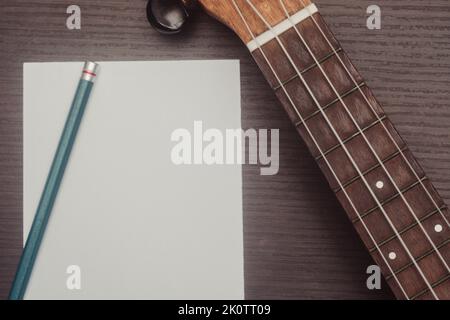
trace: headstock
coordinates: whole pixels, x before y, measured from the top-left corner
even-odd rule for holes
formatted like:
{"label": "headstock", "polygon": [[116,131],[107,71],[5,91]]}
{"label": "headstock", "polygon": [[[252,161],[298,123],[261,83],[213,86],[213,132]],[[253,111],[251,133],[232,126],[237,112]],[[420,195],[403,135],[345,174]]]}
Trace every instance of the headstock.
{"label": "headstock", "polygon": [[206,12],[233,30],[241,39],[245,44],[252,40],[252,35],[257,36],[264,32],[268,29],[261,16],[272,26],[273,26],[286,19],[286,10],[291,15],[299,11],[310,4],[310,0],[149,0],[147,7],[147,15],[150,22],[155,28],[164,33],[175,33],[179,32],[185,23],[189,15],[189,10],[198,2]]}
{"label": "headstock", "polygon": [[241,39],[245,44],[252,40],[252,35],[257,36],[264,32],[268,29],[263,21],[256,11],[258,11],[271,26],[273,26],[286,19],[286,13],[283,4],[290,15],[294,14],[312,3],[310,0],[197,0],[207,13],[226,25],[234,31]]}

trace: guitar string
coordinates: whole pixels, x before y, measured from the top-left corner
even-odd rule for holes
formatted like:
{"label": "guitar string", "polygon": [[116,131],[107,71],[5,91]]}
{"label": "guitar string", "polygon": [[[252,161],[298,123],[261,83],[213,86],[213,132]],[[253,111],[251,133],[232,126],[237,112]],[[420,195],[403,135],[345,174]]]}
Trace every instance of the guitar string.
{"label": "guitar string", "polygon": [[[308,125],[305,123],[305,127],[309,135],[319,151],[335,179],[343,191],[351,206],[360,219],[364,228],[380,254],[380,256],[384,261],[406,299],[409,300],[408,294],[406,292],[394,271],[385,257],[382,253],[378,245],[366,224],[361,218],[360,214],[353,203],[347,192],[344,188],[333,168],[324,154],[321,148],[317,142],[314,136],[311,132]],[[303,117],[301,115],[292,99],[283,84],[266,55],[252,31],[241,11],[235,0],[231,0],[241,19],[246,27],[253,40],[256,44],[274,76],[287,97],[291,105],[299,118],[303,121]]]}
{"label": "guitar string", "polygon": [[[394,186],[405,204],[423,233],[440,259],[447,270],[447,272],[450,272],[450,269],[446,261],[432,239],[427,231],[424,227],[407,200],[386,168],[372,147],[367,139],[365,139],[371,150],[374,154],[382,166]],[[285,12],[287,17],[291,23],[291,24],[302,41],[307,48],[309,52],[313,57],[316,63],[319,67],[331,86],[333,87],[333,85],[325,73],[314,55],[310,49],[308,45],[300,33],[298,29],[292,21],[283,1],[284,0],[279,0],[282,7]],[[364,138],[364,134],[360,127],[355,120],[342,99],[339,95],[337,91],[333,88],[336,94],[340,100],[353,122],[357,127],[360,132]],[[340,60],[342,64],[349,74],[351,74],[342,61]],[[388,133],[387,127],[384,127],[384,123],[381,120],[380,122]],[[303,5],[304,6],[303,0],[300,0]],[[311,18],[312,16],[310,13],[309,15]],[[411,171],[415,172],[414,170]],[[308,10],[309,13],[309,7]]]}
{"label": "guitar string", "polygon": [[[351,156],[347,148],[342,141],[325,113],[314,95],[287,51],[278,36],[270,25],[250,0],[246,0],[247,3],[258,16],[261,20],[272,33],[288,59],[292,65],[319,109],[331,130],[341,145],[344,151],[366,186],[369,192],[381,210],[406,252],[429,288],[433,293],[435,295],[434,291],[428,280],[420,267],[401,237],[398,233],[394,225],[385,211],[383,206],[381,204],[368,183],[366,179],[360,170],[355,161]],[[339,95],[331,82],[322,68],[322,72],[327,79],[330,85],[337,94],[338,98]],[[363,133],[361,132],[362,135],[365,139],[368,145],[372,150],[374,152],[371,145]],[[344,102],[341,101],[348,113],[349,112]],[[382,164],[376,154],[374,153],[380,163]],[[318,67],[322,67],[319,63]],[[439,297],[435,296],[436,300]]]}
{"label": "guitar string", "polygon": [[345,110],[352,121],[359,131],[360,135],[362,136],[369,147],[371,151],[387,175],[392,184],[395,188],[397,193],[398,193],[405,204],[428,241],[446,268],[450,274],[450,269],[446,261],[432,239],[427,231],[423,226],[416,214],[403,194],[392,176],[383,163],[373,147],[370,143],[365,134],[358,123],[349,110],[347,105],[342,98],[324,70],[322,66],[299,31],[294,23],[293,23],[284,3],[283,0],[279,0],[280,4],[282,7],[289,21],[303,43],[326,79],[329,85],[331,86],[337,97],[344,107]]}
{"label": "guitar string", "polygon": [[304,8],[308,11],[308,15],[310,16],[318,30],[320,31],[322,36],[326,41],[330,47],[333,51],[333,53],[338,59],[341,64],[351,79],[353,83],[357,86],[359,91],[369,106],[371,111],[375,115],[382,125],[384,129],[395,146],[399,151],[405,162],[406,162],[418,181],[425,191],[427,195],[442,217],[449,228],[450,224],[447,218],[443,213],[441,209],[437,204],[433,197],[428,190],[420,178],[410,162],[404,154],[402,150],[397,143],[390,132],[382,121],[380,117],[364,92],[360,87],[357,82],[353,75],[349,70],[339,55],[336,51],[331,42],[316,20],[313,14],[310,9],[310,7],[305,4],[303,0],[299,0]]}
{"label": "guitar string", "polygon": [[[342,141],[323,109],[303,77],[276,33],[274,32],[272,27],[250,0],[246,0],[246,3],[251,7],[253,11],[272,33],[289,61],[311,96],[335,136],[349,159],[361,178],[372,197],[375,201],[380,209],[399,240],[405,251],[415,266],[417,270],[436,299],[438,299],[429,281],[418,264],[400,235],[397,231],[394,225],[385,211],[385,210],[376,196],[353,158],[345,145]],[[329,80],[322,68],[322,72],[339,97],[339,95],[333,85]],[[344,102],[341,101],[347,112],[349,112]],[[366,137],[365,139],[369,147],[372,147]],[[321,68],[320,64],[317,65]],[[360,133],[365,137],[362,132]]]}

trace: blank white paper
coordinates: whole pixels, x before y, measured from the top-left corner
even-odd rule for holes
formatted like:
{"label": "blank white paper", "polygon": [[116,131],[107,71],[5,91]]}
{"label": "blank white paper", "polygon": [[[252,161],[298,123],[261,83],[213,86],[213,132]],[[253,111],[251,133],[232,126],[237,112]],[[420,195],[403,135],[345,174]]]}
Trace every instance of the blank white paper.
{"label": "blank white paper", "polygon": [[[244,298],[242,199],[242,178],[240,165],[174,165],[171,160],[171,150],[176,143],[171,141],[171,133],[178,128],[185,128],[192,132],[195,120],[202,121],[205,128],[236,129],[241,128],[239,61],[169,61],[163,62],[100,62],[100,68],[40,250],[25,297],[29,299],[240,299]],[[24,139],[23,178],[24,240],[29,231],[53,156],[80,77],[83,63],[24,63]],[[66,271],[71,265],[79,266],[81,273],[81,289],[68,289],[67,282],[71,275]]]}

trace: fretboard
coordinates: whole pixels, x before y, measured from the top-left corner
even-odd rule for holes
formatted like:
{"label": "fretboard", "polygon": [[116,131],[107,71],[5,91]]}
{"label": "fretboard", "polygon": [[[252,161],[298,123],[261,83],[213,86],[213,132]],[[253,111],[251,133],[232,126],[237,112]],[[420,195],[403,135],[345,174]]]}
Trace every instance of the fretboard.
{"label": "fretboard", "polygon": [[450,215],[446,206],[362,78],[324,22],[314,4],[256,36],[247,45],[253,56],[326,178],[373,258],[380,267],[389,285],[399,299],[450,299],[450,231],[449,227]]}

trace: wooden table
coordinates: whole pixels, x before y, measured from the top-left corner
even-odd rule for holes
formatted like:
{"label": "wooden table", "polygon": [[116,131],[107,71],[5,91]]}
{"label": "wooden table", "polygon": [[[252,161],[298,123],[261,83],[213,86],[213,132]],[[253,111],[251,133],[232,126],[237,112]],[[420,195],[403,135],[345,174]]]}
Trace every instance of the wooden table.
{"label": "wooden table", "polygon": [[[68,2],[53,0],[2,0],[0,4],[0,285],[0,298],[6,298],[21,251],[22,235],[22,62],[38,61],[127,60],[240,59],[241,65],[243,128],[280,128],[280,173],[274,177],[260,176],[257,166],[244,166],[244,192],[245,270],[246,297],[252,299],[331,299],[336,298],[377,299],[394,297],[385,284],[381,290],[369,291],[366,287],[366,268],[373,263],[309,154],[245,48],[230,31],[201,12],[196,12],[187,30],[178,36],[163,37],[150,28],[145,17],[146,0],[80,0],[73,2],[82,8],[82,30],[69,31],[65,25]],[[379,0],[375,3],[382,8],[382,30],[368,30],[366,26],[366,8],[375,2],[367,0],[316,0],[317,5],[346,50],[357,66],[445,200],[450,204],[450,61],[450,2],[446,0]]]}

